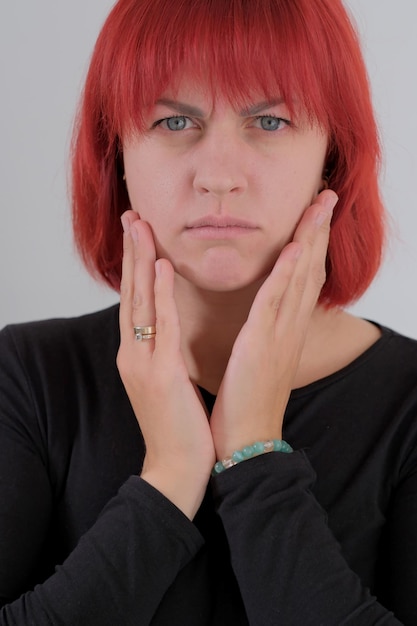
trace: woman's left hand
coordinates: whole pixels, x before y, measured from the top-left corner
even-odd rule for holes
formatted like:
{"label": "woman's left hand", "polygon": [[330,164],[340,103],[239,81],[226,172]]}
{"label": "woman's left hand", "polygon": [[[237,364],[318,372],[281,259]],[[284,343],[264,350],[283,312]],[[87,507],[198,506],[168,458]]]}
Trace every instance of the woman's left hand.
{"label": "woman's left hand", "polygon": [[282,437],[283,418],[299,363],[310,319],[325,280],[325,266],[332,212],[337,200],[336,194],[329,189],[320,194],[315,202],[305,212],[297,228],[292,242],[283,249],[272,271],[256,295],[247,320],[236,339],[211,417],[210,424],[217,456],[220,460],[231,455],[233,451],[258,441]]}

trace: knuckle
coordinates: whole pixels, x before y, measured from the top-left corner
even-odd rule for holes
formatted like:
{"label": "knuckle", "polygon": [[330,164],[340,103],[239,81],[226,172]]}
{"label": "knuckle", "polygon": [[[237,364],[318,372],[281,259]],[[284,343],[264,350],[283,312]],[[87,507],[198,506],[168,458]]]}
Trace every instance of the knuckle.
{"label": "knuckle", "polygon": [[144,303],[144,299],[141,293],[136,291],[133,295],[132,302],[132,307],[133,311],[137,311],[143,307]]}
{"label": "knuckle", "polygon": [[122,347],[120,347],[117,354],[116,359],[116,364],[119,372],[122,378],[125,378],[130,369],[128,365],[128,361],[125,355],[125,352]]}
{"label": "knuckle", "polygon": [[305,275],[297,275],[294,280],[294,289],[297,295],[302,295],[304,292],[306,288],[307,279]]}
{"label": "knuckle", "polygon": [[331,228],[331,223],[327,218],[322,225],[321,223],[321,225],[319,229],[320,232],[328,236],[329,236]]}
{"label": "knuckle", "polygon": [[119,370],[123,367],[123,357],[122,350],[120,347],[119,349],[116,356],[116,364]]}
{"label": "knuckle", "polygon": [[276,312],[277,312],[281,305],[282,301],[282,295],[272,294],[268,299],[267,304],[271,311],[275,313]]}
{"label": "knuckle", "polygon": [[131,248],[131,244],[130,237],[126,236],[124,236],[123,239],[123,251],[125,254],[129,252]]}
{"label": "knuckle", "polygon": [[164,332],[167,326],[167,321],[163,314],[159,312],[157,316],[156,324],[157,326],[157,333],[159,334]]}
{"label": "knuckle", "polygon": [[120,298],[121,302],[124,302],[130,300],[132,296],[132,290],[131,286],[128,282],[128,281],[122,278],[122,280],[120,286]]}
{"label": "knuckle", "polygon": [[306,237],[305,245],[310,249],[310,253],[314,247],[316,240],[317,235],[316,232],[309,232]]}
{"label": "knuckle", "polygon": [[149,362],[144,353],[141,358],[137,358],[137,354],[134,347],[132,345],[132,340],[134,343],[133,331],[132,333],[131,342],[127,339],[122,339],[119,349],[116,356],[116,365],[120,376],[125,386],[130,388],[138,386],[145,370],[145,368],[149,368]]}
{"label": "knuckle", "polygon": [[324,266],[320,265],[315,267],[312,270],[312,276],[313,284],[319,288],[321,288],[324,284],[326,280],[326,271]]}

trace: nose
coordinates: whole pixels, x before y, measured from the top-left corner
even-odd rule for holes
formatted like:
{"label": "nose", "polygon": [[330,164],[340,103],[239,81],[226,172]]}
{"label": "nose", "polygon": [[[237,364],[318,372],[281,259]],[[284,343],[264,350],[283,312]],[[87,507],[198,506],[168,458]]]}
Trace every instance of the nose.
{"label": "nose", "polygon": [[200,194],[221,198],[231,194],[237,195],[242,193],[246,190],[248,183],[245,165],[244,146],[237,139],[224,134],[214,133],[202,140],[194,156],[194,176],[193,185],[195,190]]}

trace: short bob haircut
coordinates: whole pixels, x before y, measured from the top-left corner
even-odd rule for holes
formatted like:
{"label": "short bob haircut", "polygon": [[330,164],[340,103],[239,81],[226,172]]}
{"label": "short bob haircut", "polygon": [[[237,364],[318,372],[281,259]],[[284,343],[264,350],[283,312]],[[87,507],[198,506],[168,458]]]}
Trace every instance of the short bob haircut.
{"label": "short bob haircut", "polygon": [[265,94],[267,99],[282,96],[290,108],[298,107],[329,134],[329,144],[326,165],[330,186],[339,196],[332,227],[327,262],[327,279],[320,296],[320,302],[329,307],[348,304],[362,295],[374,277],[380,265],[385,235],[385,218],[379,190],[380,144],[372,106],[368,79],[357,36],[341,0],[119,0],[111,11],[96,43],[76,121],[72,147],[72,195],[73,221],[76,245],[89,271],[117,290],[120,286],[122,246],[120,216],[130,205],[123,177],[122,144],[127,132],[144,130],[144,116],[164,91],[184,75],[203,83],[235,104],[248,102],[251,93]]}

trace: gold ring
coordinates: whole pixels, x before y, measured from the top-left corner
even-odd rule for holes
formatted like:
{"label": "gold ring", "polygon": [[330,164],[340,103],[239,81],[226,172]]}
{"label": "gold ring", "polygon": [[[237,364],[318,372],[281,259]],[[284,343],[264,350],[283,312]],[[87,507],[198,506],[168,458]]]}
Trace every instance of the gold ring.
{"label": "gold ring", "polygon": [[143,341],[153,339],[156,337],[156,333],[152,333],[154,334],[147,334],[143,335],[140,337],[136,336],[136,339],[139,341]]}
{"label": "gold ring", "polygon": [[155,338],[156,332],[156,326],[154,325],[150,325],[148,326],[135,326],[134,329],[135,337],[137,341],[139,341],[151,339]]}

